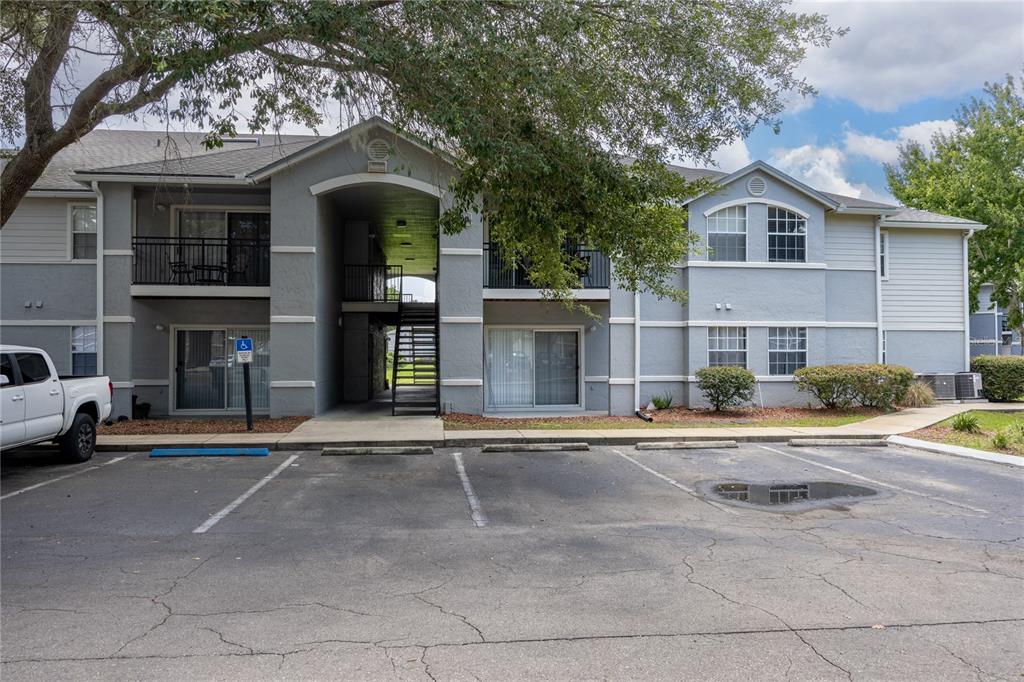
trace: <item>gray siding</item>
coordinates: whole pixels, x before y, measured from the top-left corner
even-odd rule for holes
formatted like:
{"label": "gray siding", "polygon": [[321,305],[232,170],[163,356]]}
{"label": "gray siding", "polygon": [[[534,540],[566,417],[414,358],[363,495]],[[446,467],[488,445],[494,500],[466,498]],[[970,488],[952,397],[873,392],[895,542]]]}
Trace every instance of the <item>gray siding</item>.
{"label": "gray siding", "polygon": [[825,223],[825,262],[832,268],[844,268],[874,270],[876,265],[875,250],[875,228],[874,219],[870,216],[847,216],[830,214]]}
{"label": "gray siding", "polygon": [[0,232],[0,258],[4,263],[19,262],[46,262],[70,260],[69,237],[69,203],[95,204],[95,200],[83,199],[72,202],[66,199],[42,198],[26,198],[21,201],[8,222]]}
{"label": "gray siding", "polygon": [[962,233],[953,230],[889,229],[889,268],[888,279],[882,282],[883,320],[886,329],[964,329],[964,310]]}

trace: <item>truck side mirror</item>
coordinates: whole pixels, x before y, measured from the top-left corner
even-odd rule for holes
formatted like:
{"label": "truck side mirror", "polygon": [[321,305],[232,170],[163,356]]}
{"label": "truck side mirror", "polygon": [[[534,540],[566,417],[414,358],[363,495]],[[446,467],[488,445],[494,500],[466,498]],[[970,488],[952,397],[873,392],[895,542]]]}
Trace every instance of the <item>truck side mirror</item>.
{"label": "truck side mirror", "polygon": [[0,375],[0,387],[6,386],[10,384],[11,383],[9,378],[5,375]]}

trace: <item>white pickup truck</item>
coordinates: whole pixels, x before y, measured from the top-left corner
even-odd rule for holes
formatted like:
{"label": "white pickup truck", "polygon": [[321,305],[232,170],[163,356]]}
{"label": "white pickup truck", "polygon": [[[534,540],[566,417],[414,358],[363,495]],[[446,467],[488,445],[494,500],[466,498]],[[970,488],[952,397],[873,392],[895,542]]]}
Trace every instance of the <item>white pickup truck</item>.
{"label": "white pickup truck", "polygon": [[111,411],[112,384],[106,376],[82,377],[59,377],[48,354],[39,348],[0,345],[0,450],[47,441],[55,441],[66,459],[73,462],[85,462],[93,456],[96,440],[96,424],[106,419]]}

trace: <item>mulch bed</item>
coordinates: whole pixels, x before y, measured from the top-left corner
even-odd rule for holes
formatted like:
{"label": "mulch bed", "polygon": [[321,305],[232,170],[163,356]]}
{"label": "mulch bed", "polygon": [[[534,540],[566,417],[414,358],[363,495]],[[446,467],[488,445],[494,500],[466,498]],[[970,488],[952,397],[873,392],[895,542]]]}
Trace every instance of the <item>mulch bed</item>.
{"label": "mulch bed", "polygon": [[[247,433],[245,417],[238,417],[215,419],[151,419],[116,422],[111,425],[100,425],[97,435],[145,435]],[[284,418],[254,418],[254,432],[263,433],[286,433],[292,431],[309,417],[286,417]]]}
{"label": "mulch bed", "polygon": [[[881,410],[866,408],[853,408],[846,410],[833,410],[785,407],[773,408],[750,408],[716,412],[709,410],[694,410],[682,407],[674,407],[650,413],[655,423],[667,426],[699,426],[729,424],[751,426],[767,423],[775,423],[789,420],[852,416],[871,417],[883,414]],[[586,428],[591,424],[606,425],[612,423],[641,427],[644,423],[635,416],[595,416],[496,418],[460,413],[452,413],[444,416],[445,425],[456,429],[491,428],[528,428],[542,424],[563,424]]]}
{"label": "mulch bed", "polygon": [[[948,426],[934,425],[906,434],[902,434],[911,438],[966,447],[994,452],[1024,456],[1024,444],[1018,443],[1010,443],[1008,449],[996,449],[990,441],[983,444],[972,442],[977,436],[963,434]],[[993,432],[986,431],[978,436],[989,439],[993,436]]]}

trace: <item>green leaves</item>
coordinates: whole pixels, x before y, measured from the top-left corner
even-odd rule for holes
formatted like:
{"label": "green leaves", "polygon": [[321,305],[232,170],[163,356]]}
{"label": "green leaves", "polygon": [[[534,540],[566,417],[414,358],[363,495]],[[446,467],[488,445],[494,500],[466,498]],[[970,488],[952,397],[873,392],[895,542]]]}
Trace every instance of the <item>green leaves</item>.
{"label": "green leaves", "polygon": [[937,135],[933,140],[934,151],[930,154],[914,144],[901,148],[900,161],[886,169],[890,187],[900,202],[919,208],[975,220],[988,226],[969,241],[972,301],[981,283],[991,283],[994,288],[993,299],[1008,311],[1010,325],[1024,330],[1024,316],[1021,312],[1021,303],[1024,298],[1024,94],[1021,82],[1009,74],[1002,83],[986,84],[984,98],[974,98],[959,111],[956,117],[956,129],[950,135]]}

